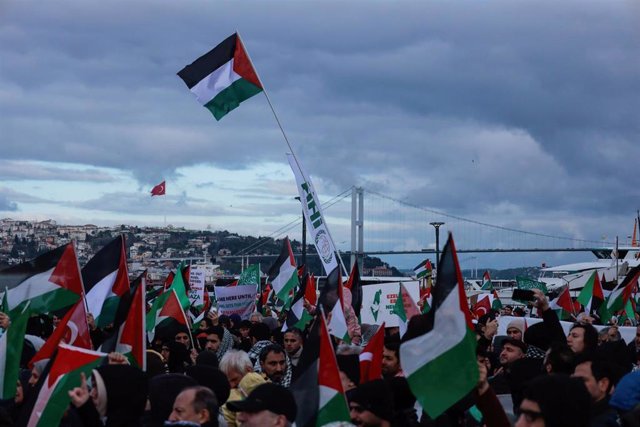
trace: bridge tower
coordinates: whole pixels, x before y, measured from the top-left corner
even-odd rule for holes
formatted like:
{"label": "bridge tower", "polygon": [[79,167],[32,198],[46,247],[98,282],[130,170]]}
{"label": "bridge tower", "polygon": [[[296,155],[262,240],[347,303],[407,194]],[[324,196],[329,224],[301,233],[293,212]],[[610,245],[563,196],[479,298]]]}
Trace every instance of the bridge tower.
{"label": "bridge tower", "polygon": [[363,246],[364,238],[364,232],[363,228],[364,224],[364,189],[361,187],[352,187],[352,194],[351,225],[351,247],[350,268],[352,269],[357,259],[360,268],[363,269],[363,264],[364,250]]}

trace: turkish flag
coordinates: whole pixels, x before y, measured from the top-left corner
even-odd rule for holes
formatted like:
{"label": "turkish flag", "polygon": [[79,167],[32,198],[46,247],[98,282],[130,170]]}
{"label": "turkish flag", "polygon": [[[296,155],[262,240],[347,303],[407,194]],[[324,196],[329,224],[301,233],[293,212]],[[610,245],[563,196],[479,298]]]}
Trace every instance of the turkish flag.
{"label": "turkish flag", "polygon": [[367,344],[359,356],[360,378],[360,384],[382,378],[382,365],[384,345],[384,339],[385,323],[383,323]]}
{"label": "turkish flag", "polygon": [[165,189],[166,191],[165,185],[165,181],[162,181],[161,183],[157,185],[152,188],[151,193],[152,196],[156,196],[165,195]]}
{"label": "turkish flag", "polygon": [[485,295],[481,300],[476,303],[473,309],[473,314],[478,318],[490,312],[491,308],[491,306],[490,299],[488,295]]}

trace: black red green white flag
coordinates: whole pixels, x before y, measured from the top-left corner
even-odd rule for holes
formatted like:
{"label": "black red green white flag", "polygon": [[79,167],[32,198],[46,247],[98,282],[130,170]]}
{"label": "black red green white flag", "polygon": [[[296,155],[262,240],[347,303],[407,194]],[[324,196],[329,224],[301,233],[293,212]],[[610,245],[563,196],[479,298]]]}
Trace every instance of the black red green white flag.
{"label": "black red green white flag", "polygon": [[93,315],[97,328],[103,328],[114,322],[120,300],[130,290],[130,284],[128,276],[127,260],[124,235],[120,235],[98,251],[82,269],[82,277],[85,288],[88,311]]}
{"label": "black red green white flag", "polygon": [[9,307],[12,310],[25,301],[30,301],[30,308],[31,314],[40,314],[52,312],[68,307],[75,303],[84,292],[80,270],[73,243],[69,243],[41,255],[32,260],[10,267],[0,271],[0,283],[7,291],[7,299]]}
{"label": "black red green white flag", "polygon": [[400,348],[400,356],[405,374],[411,390],[430,418],[436,418],[468,393],[476,386],[478,378],[478,369],[476,359],[476,338],[467,302],[462,275],[459,267],[453,237],[449,234],[448,240],[443,250],[437,270],[438,274],[433,291],[432,309],[417,324],[422,326],[421,330],[409,330]]}
{"label": "black red green white flag", "polygon": [[48,373],[44,379],[39,382],[40,388],[35,391],[37,395],[34,407],[30,412],[30,416],[27,425],[29,427],[35,427],[58,426],[70,402],[69,391],[81,384],[81,373],[84,373],[87,378],[91,376],[91,371],[102,363],[107,354],[61,344],[58,349],[57,353]]}
{"label": "black red green white flag", "polygon": [[247,54],[239,35],[236,32],[213,49],[182,69],[178,74],[199,102],[213,114],[218,121],[229,112],[238,107],[240,103],[263,91],[263,87]]}

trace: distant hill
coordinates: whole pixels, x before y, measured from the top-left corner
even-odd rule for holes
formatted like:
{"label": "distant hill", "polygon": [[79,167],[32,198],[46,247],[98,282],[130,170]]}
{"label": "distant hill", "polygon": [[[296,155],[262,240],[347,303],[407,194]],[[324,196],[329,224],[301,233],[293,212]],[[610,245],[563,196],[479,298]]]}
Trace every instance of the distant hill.
{"label": "distant hill", "polygon": [[[520,267],[518,268],[513,268],[500,270],[496,269],[479,269],[475,270],[478,276],[477,278],[481,278],[484,272],[488,270],[492,279],[509,280],[515,279],[517,275],[535,279],[539,277],[540,273],[540,267]],[[469,269],[461,271],[464,278],[473,278],[474,270]]]}

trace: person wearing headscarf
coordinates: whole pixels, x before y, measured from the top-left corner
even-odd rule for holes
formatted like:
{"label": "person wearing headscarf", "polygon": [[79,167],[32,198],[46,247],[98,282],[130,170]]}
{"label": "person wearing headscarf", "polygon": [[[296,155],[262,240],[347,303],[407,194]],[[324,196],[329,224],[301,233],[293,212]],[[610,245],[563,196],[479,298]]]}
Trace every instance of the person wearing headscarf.
{"label": "person wearing headscarf", "polygon": [[170,373],[157,376],[153,378],[149,381],[149,404],[144,423],[145,427],[161,427],[168,418],[172,411],[174,402],[177,396],[185,388],[197,385],[197,381],[190,377],[182,374]]}
{"label": "person wearing headscarf", "polygon": [[68,392],[72,403],[76,408],[83,427],[103,426],[108,427],[129,427],[141,424],[147,398],[148,387],[146,374],[139,369],[129,365],[103,365],[92,371],[92,389],[89,393],[86,379],[83,374],[81,385]]}

